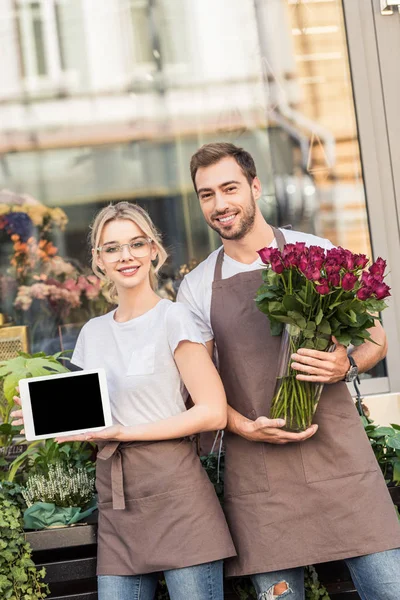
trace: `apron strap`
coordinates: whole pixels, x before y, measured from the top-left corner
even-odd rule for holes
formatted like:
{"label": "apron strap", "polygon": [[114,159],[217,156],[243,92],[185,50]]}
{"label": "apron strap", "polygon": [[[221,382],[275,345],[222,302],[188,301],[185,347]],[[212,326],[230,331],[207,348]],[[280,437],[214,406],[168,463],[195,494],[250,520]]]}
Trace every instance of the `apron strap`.
{"label": "apron strap", "polygon": [[273,231],[277,242],[277,246],[280,251],[282,251],[284,246],[286,242],[285,238],[281,230],[272,226],[271,227]]}
{"label": "apron strap", "polygon": [[120,442],[113,442],[107,443],[97,455],[97,458],[101,460],[107,460],[112,458],[111,469],[111,478],[112,496],[113,510],[121,510],[125,509],[125,504],[123,480],[122,457],[120,446]]}
{"label": "apron strap", "polygon": [[222,267],[224,255],[224,249],[223,246],[218,254],[214,272],[214,281],[220,281],[222,278]]}
{"label": "apron strap", "polygon": [[[224,255],[224,249],[223,246],[217,256],[217,259],[214,272],[214,282],[220,281],[222,278],[222,267]],[[279,250],[282,251],[284,246],[286,242],[285,238],[281,230],[272,226],[271,227],[273,232],[276,239]],[[291,228],[290,224],[287,228]]]}

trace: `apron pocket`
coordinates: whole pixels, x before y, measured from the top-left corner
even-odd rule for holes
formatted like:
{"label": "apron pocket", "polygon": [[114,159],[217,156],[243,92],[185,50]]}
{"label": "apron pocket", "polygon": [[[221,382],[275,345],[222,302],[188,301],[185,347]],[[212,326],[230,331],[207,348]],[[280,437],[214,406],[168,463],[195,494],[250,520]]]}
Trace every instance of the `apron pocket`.
{"label": "apron pocket", "polygon": [[266,467],[264,447],[263,443],[255,442],[251,442],[239,436],[227,434],[225,438],[225,463],[224,486],[224,498],[269,491],[269,485]]}
{"label": "apron pocket", "polygon": [[378,466],[370,444],[357,413],[353,415],[326,410],[319,408],[313,421],[319,425],[317,433],[311,438],[299,444],[307,483],[314,483],[347,477],[353,475],[376,471]]}

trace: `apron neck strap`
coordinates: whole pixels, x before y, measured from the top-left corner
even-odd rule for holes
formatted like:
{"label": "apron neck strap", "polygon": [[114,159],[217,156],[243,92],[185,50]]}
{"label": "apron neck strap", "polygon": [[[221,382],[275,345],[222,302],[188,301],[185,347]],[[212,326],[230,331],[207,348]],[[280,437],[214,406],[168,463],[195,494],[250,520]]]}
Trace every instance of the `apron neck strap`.
{"label": "apron neck strap", "polygon": [[286,242],[285,238],[281,230],[272,226],[271,227],[273,231],[277,242],[277,246],[280,251],[282,251],[284,246]]}
{"label": "apron neck strap", "polygon": [[222,267],[224,255],[224,249],[223,246],[218,254],[214,273],[214,281],[220,281],[222,278]]}
{"label": "apron neck strap", "polygon": [[[215,267],[214,276],[214,281],[216,282],[222,280],[222,266],[224,258],[224,248],[222,247],[217,255],[217,259]],[[271,227],[274,234],[279,250],[282,251],[284,246],[286,242],[285,238],[281,230],[272,226]]]}

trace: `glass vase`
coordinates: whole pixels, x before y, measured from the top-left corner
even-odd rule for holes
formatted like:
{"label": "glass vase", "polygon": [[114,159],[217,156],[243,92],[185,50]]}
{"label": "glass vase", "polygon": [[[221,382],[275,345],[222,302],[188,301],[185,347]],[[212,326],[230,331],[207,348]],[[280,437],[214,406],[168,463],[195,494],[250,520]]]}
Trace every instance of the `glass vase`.
{"label": "glass vase", "polygon": [[[286,324],[282,337],[278,366],[277,378],[271,405],[271,418],[278,418],[285,419],[286,423],[284,430],[292,432],[302,432],[311,426],[314,414],[318,405],[324,384],[297,380],[296,376],[300,372],[291,368],[291,355],[297,352],[303,341],[302,333],[299,327]],[[330,351],[334,349],[333,343],[325,351]]]}

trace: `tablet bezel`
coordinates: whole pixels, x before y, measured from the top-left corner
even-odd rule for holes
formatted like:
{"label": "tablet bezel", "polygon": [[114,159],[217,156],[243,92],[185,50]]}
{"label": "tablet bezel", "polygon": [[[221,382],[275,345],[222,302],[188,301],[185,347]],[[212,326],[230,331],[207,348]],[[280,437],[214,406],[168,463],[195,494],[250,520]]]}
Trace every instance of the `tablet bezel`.
{"label": "tablet bezel", "polygon": [[[19,382],[19,388],[24,421],[25,437],[27,441],[32,441],[44,439],[67,437],[73,435],[89,432],[98,431],[112,425],[112,418],[106,376],[104,369],[98,368],[99,369],[84,370],[58,374],[21,379]],[[33,418],[29,384],[37,381],[41,381],[82,376],[96,373],[98,376],[101,399],[104,417],[105,425],[91,428],[73,430],[36,435]]]}

